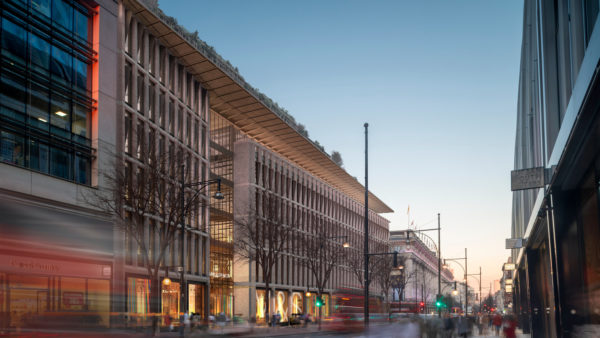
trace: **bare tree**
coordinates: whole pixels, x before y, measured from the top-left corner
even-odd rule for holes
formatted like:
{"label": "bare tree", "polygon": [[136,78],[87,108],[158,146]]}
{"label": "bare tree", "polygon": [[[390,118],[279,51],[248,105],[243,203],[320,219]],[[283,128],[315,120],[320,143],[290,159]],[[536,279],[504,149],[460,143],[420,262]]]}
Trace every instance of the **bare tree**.
{"label": "bare tree", "polygon": [[[301,241],[302,253],[304,257],[303,262],[313,276],[316,285],[318,297],[322,299],[323,293],[331,276],[335,266],[341,261],[345,254],[339,236],[330,233],[326,231],[327,227],[322,220],[317,220],[317,223],[315,224],[316,232],[312,234],[301,235]],[[321,318],[321,307],[319,307],[318,321],[320,330]]]}
{"label": "bare tree", "polygon": [[[173,244],[176,234],[183,230],[185,221],[192,213],[198,213],[200,190],[185,190],[186,198],[181,198],[182,189],[185,189],[186,174],[176,169],[181,167],[185,162],[183,153],[162,154],[157,158],[151,151],[149,156],[140,164],[135,165],[118,155],[110,155],[110,170],[98,173],[103,182],[98,189],[87,195],[82,196],[85,202],[98,208],[113,217],[116,224],[125,235],[127,241],[133,240],[142,259],[142,265],[146,268],[150,281],[151,297],[149,310],[153,313],[159,313],[160,287],[159,273],[164,264],[165,255]],[[160,222],[158,233],[158,243],[149,238],[149,219]],[[188,169],[188,174],[193,171]]]}
{"label": "bare tree", "polygon": [[268,192],[264,194],[260,204],[259,210],[248,210],[245,212],[237,214],[234,220],[235,231],[234,238],[234,249],[237,261],[244,261],[250,263],[255,262],[262,275],[265,286],[267,298],[266,307],[266,321],[269,322],[270,306],[270,283],[274,267],[281,254],[288,249],[288,242],[291,232],[291,226],[285,222],[282,211],[281,202],[274,194]]}
{"label": "bare tree", "polygon": [[394,275],[391,279],[391,287],[395,290],[398,295],[399,299],[399,311],[401,311],[402,307],[403,294],[408,284],[410,283],[414,276],[415,271],[408,271],[406,264],[407,262],[407,258],[403,256],[399,255],[398,258],[398,264],[404,267],[398,275]]}
{"label": "bare tree", "polygon": [[[348,254],[348,265],[353,275],[355,276],[360,288],[365,288],[364,279],[364,254],[362,248],[360,248],[356,251],[352,252]],[[369,276],[376,268],[378,261],[371,257],[369,260]]]}
{"label": "bare tree", "polygon": [[384,303],[386,307],[388,314],[390,309],[389,302],[389,294],[392,287],[393,280],[394,276],[392,272],[397,269],[394,266],[394,260],[392,255],[386,255],[377,257],[377,269],[373,271],[373,279],[378,285],[382,295],[384,298]]}

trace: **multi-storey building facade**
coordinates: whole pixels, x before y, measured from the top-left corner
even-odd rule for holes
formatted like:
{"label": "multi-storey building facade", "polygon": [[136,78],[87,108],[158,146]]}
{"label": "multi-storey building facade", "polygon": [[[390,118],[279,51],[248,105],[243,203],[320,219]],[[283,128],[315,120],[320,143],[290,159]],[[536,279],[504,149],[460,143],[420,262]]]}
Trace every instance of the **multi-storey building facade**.
{"label": "multi-storey building facade", "polygon": [[[102,174],[113,171],[116,157],[131,178],[157,160],[183,154],[184,176],[193,183],[220,177],[224,200],[209,200],[210,187],[200,193],[200,201],[184,221],[183,241],[178,233],[169,245],[159,279],[170,277],[171,284],[160,284],[160,313],[178,314],[183,308],[206,316],[223,312],[230,316],[237,312],[232,240],[236,179],[234,175],[236,143],[252,144],[296,174],[296,183],[312,194],[325,190],[337,200],[323,199],[319,201],[346,208],[335,217],[322,211],[322,204],[304,205],[291,197],[285,197],[289,203],[340,225],[355,242],[359,242],[364,187],[337,165],[311,141],[296,131],[290,119],[275,104],[246,83],[233,67],[159,9],[156,1],[13,0],[0,3],[0,84],[0,207],[3,215],[12,215],[3,220],[0,259],[0,324],[4,327],[22,327],[26,318],[44,319],[45,312],[75,311],[93,312],[99,326],[123,325],[123,317],[110,314],[127,314],[129,319],[144,318],[150,311],[150,292],[152,283],[144,266],[140,247],[83,196],[109,188]],[[387,221],[377,214],[392,210],[375,196],[369,193],[374,241],[387,241]],[[144,221],[143,238],[153,258],[164,224],[151,214]],[[274,284],[291,297],[293,292],[311,287],[307,279],[287,278]],[[335,273],[337,283],[353,283],[343,265]],[[176,170],[171,163],[169,184],[178,184]],[[254,296],[261,282],[257,281],[247,287]],[[179,266],[183,269],[185,284],[181,285]],[[240,307],[241,311],[255,312],[255,308]],[[257,191],[266,188],[254,182]],[[327,291],[335,287],[333,280]]]}
{"label": "multi-storey building facade", "polygon": [[111,293],[114,282],[114,260],[113,226],[106,218],[85,202],[81,196],[104,183],[95,173],[107,169],[105,153],[114,151],[116,142],[117,100],[116,81],[100,81],[99,74],[117,75],[112,61],[117,57],[118,44],[114,36],[98,34],[101,26],[117,27],[117,5],[109,1],[102,5],[93,2],[32,0],[28,1],[1,1],[0,7],[0,213],[2,220],[0,227],[0,330],[47,323],[52,313],[78,313],[71,320],[71,324],[82,323],[82,318],[95,316],[95,325],[102,327],[110,326]]}
{"label": "multi-storey building facade", "polygon": [[[126,170],[131,175],[144,169],[154,161],[167,158],[178,162],[167,164],[169,177],[178,177],[176,165],[184,165],[186,183],[202,182],[209,179],[208,115],[208,92],[179,56],[179,52],[170,47],[170,41],[150,23],[152,19],[137,12],[140,4],[135,1],[124,1],[119,3],[119,56],[117,64],[122,85],[117,97],[119,101],[118,146],[122,151]],[[168,285],[161,284],[161,312],[175,316],[186,308],[190,312],[207,315],[209,293],[208,259],[209,255],[208,208],[210,201],[206,189],[187,218],[182,242],[181,234],[177,234],[166,252],[162,277],[169,271],[172,282]],[[143,315],[149,312],[150,285],[144,261],[136,240],[128,236],[124,241],[122,267],[117,267],[124,274],[119,292],[127,295],[126,303],[115,304],[119,311]],[[147,217],[147,248],[159,248],[160,234],[166,226],[155,218]],[[181,279],[176,267],[184,267],[184,298],[181,297]],[[191,189],[185,193],[187,198],[192,193]],[[184,257],[180,254],[183,245]],[[153,251],[151,257],[159,252]]]}
{"label": "multi-storey building facade", "polygon": [[515,170],[541,167],[547,172],[543,187],[513,192],[513,210],[512,237],[526,239],[525,246],[512,251],[512,257],[517,266],[514,278],[514,308],[523,331],[537,337],[573,336],[589,324],[600,325],[597,302],[600,261],[598,257],[599,224],[598,189],[598,132],[599,128],[598,109],[599,85],[597,67],[600,60],[600,36],[597,24],[599,3],[592,1],[581,2],[526,0],[524,4],[523,37],[518,91],[517,120],[514,166]]}
{"label": "multi-storey building facade", "polygon": [[[358,253],[364,237],[364,204],[353,199],[311,172],[301,168],[288,159],[247,138],[236,141],[234,149],[234,204],[236,217],[246,217],[250,214],[264,215],[265,202],[275,206],[281,214],[282,226],[289,226],[292,232],[287,238],[285,249],[277,258],[270,284],[271,304],[270,309],[273,313],[280,312],[283,322],[293,313],[309,313],[316,316],[315,300],[317,288],[317,283],[312,271],[304,262],[306,258],[306,241],[315,236],[334,239],[326,245],[335,245],[336,237],[339,249],[346,251],[334,267],[324,289],[325,305],[323,315],[329,315],[331,307],[330,295],[336,288],[357,286],[356,278],[348,263],[348,257]],[[255,317],[259,321],[265,318],[265,302],[269,301],[265,287],[265,277],[261,273],[261,269],[253,262],[237,262],[234,271],[235,300],[236,312],[248,317]],[[387,248],[389,228],[389,221],[371,209],[369,215],[369,228],[370,248]],[[342,249],[341,241],[347,241],[351,246],[346,249]],[[312,290],[312,296],[306,297],[305,292]],[[376,284],[372,283],[375,292]]]}
{"label": "multi-storey building facade", "polygon": [[[409,303],[424,303],[426,312],[435,311],[435,303],[438,292],[438,252],[437,247],[434,242],[425,235],[411,230],[401,230],[399,231],[390,231],[389,243],[392,250],[397,251],[404,261],[403,276],[406,280],[404,289],[400,295],[394,293],[394,299]],[[442,294],[450,293],[453,289],[454,283],[453,284],[454,277],[452,272],[446,268],[442,268],[441,277],[441,282]]]}

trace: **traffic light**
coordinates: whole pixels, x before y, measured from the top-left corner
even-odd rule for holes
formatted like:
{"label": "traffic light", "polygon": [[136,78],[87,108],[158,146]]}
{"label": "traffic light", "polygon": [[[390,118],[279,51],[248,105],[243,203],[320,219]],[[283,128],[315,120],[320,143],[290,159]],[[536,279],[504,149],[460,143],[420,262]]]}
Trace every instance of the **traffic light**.
{"label": "traffic light", "polygon": [[439,309],[443,307],[444,307],[443,296],[441,295],[437,295],[436,303],[436,307]]}
{"label": "traffic light", "polygon": [[315,305],[318,307],[322,307],[323,305],[323,301],[321,297],[319,296],[317,296],[316,299]]}

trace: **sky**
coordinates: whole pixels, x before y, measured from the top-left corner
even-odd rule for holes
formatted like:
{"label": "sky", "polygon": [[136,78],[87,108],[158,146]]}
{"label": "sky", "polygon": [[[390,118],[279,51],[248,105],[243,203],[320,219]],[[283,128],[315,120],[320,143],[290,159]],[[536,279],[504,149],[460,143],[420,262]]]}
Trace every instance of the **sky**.
{"label": "sky", "polygon": [[[513,167],[518,79],[522,35],[523,1],[509,0],[338,1],[296,0],[236,0],[204,1],[160,0],[160,7],[190,31],[197,30],[200,37],[235,66],[249,83],[271,98],[307,127],[310,138],[325,146],[327,152],[338,150],[342,155],[346,171],[364,183],[364,123],[369,122],[369,189],[396,212],[383,215],[390,220],[390,230],[406,229],[410,222],[420,229],[437,227],[437,213],[441,214],[441,257],[464,257],[464,248],[468,248],[468,271],[475,274],[482,266],[484,294],[491,283],[501,277],[501,267],[510,254],[504,247],[505,239],[510,237],[511,213],[510,171]],[[477,288],[477,279],[469,278],[469,284]],[[455,276],[462,275],[462,269],[455,265]]]}

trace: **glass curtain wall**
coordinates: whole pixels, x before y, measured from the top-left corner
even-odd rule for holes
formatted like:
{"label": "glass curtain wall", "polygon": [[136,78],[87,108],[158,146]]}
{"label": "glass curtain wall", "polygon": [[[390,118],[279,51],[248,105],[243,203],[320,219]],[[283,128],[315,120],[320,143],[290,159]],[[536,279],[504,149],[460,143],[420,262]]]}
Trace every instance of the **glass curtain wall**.
{"label": "glass curtain wall", "polygon": [[221,186],[224,199],[211,201],[210,208],[210,276],[211,281],[210,296],[210,314],[216,315],[222,312],[231,317],[233,313],[233,215],[233,146],[236,139],[240,134],[232,125],[218,114],[211,112],[210,125],[210,156],[211,178],[221,178],[222,182]]}
{"label": "glass curtain wall", "polygon": [[91,48],[91,10],[75,2],[59,0],[32,1],[2,1],[0,7],[0,161],[27,168],[83,184],[90,184],[90,169],[92,156],[90,114],[92,109],[90,69],[96,54]]}

